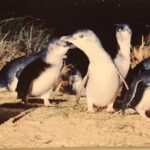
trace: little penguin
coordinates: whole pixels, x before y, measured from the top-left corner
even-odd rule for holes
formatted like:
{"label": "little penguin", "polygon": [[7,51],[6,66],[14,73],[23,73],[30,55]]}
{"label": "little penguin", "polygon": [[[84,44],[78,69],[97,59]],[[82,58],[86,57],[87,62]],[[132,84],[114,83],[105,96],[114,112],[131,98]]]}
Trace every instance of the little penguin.
{"label": "little penguin", "polygon": [[118,26],[117,24],[116,32],[116,36],[119,47],[119,49],[115,59],[114,60],[114,61],[120,72],[123,76],[125,79],[126,77],[130,67],[130,54],[131,44],[131,40],[132,32],[130,28],[127,24],[119,24]]}
{"label": "little penguin", "polygon": [[[117,67],[124,78],[126,78],[128,72],[130,67],[130,56],[131,40],[132,32],[130,28],[127,24],[118,24],[116,30],[116,36],[119,48],[118,53],[117,53],[115,58],[114,61]],[[79,102],[80,96],[83,88],[84,88],[85,83],[86,83],[88,78],[88,74],[84,77],[83,81],[82,81],[78,91],[77,96],[76,100],[78,104]],[[120,84],[122,83],[120,80]]]}
{"label": "little penguin", "polygon": [[123,101],[122,108],[125,113],[128,113],[128,110],[131,108],[136,110],[141,116],[145,118],[149,118],[150,117],[147,112],[150,112],[150,103],[149,99],[150,95],[150,58],[147,59],[143,61],[135,67],[134,72],[134,78],[129,87],[129,89],[130,90],[126,91]]}
{"label": "little penguin", "polygon": [[38,58],[28,65],[26,67],[20,74],[16,90],[18,95],[18,98],[21,98],[24,102],[27,105],[31,105],[28,101],[30,97],[39,97],[44,100],[44,105],[47,106],[53,106],[49,101],[48,99],[52,90],[56,83],[59,79],[60,75],[60,73],[63,63],[63,58],[65,57],[65,53],[70,49],[75,47],[74,46],[68,43],[63,42],[58,39],[54,39],[49,43],[46,54],[42,57]]}
{"label": "little penguin", "polygon": [[107,111],[109,112],[114,111],[112,107],[120,84],[120,78],[125,82],[122,76],[118,70],[118,69],[110,56],[105,50],[102,45],[99,39],[96,35],[92,30],[87,29],[85,30],[80,30],[69,36],[65,36],[61,37],[61,40],[64,41],[69,42],[73,44],[78,48],[84,52],[87,56],[89,60],[88,73],[88,78],[86,88],[86,93],[88,109],[88,112],[95,112],[94,105],[97,109],[97,111],[100,107],[104,107],[107,106]]}

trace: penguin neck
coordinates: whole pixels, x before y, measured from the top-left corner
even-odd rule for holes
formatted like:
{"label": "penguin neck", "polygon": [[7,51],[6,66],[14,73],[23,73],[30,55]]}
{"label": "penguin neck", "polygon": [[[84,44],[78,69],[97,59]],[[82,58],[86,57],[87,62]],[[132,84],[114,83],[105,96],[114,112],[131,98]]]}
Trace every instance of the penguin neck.
{"label": "penguin neck", "polygon": [[55,55],[55,53],[51,51],[51,52],[48,51],[45,57],[45,62],[52,65],[59,65],[57,66],[61,65],[60,66],[63,64],[63,56],[57,55],[57,52]]}
{"label": "penguin neck", "polygon": [[88,51],[84,52],[88,57],[91,64],[92,63],[96,63],[100,61],[104,61],[110,59],[109,54],[108,56],[107,52],[104,52],[106,51],[102,48],[96,47],[98,48],[94,48]]}
{"label": "penguin neck", "polygon": [[118,54],[120,54],[127,59],[130,59],[130,46],[131,48],[130,40],[128,41],[121,41],[123,42],[119,41],[118,42],[120,48]]}
{"label": "penguin neck", "polygon": [[130,41],[128,42],[120,43],[118,42],[120,47],[119,51],[116,56],[114,60],[114,61],[117,66],[119,70],[123,76],[125,78],[128,72],[130,65]]}

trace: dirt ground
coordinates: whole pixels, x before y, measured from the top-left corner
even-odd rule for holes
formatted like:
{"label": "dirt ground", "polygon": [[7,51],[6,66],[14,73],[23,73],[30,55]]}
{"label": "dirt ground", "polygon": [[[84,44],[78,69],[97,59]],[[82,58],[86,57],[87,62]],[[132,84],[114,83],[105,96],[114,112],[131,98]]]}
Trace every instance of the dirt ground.
{"label": "dirt ground", "polygon": [[[57,105],[53,107],[46,107],[42,106],[34,108],[28,108],[23,105],[20,100],[16,99],[14,94],[7,92],[2,92],[0,95],[0,148],[19,148],[23,147],[26,148],[49,147],[87,147],[110,146],[150,146],[150,121],[145,120],[137,114],[124,116],[117,112],[113,114],[106,113],[105,108],[99,112],[94,114],[90,114],[86,112],[86,102],[85,98],[82,98],[78,106],[75,102],[75,96],[71,95],[58,93],[59,94],[52,95],[53,102]],[[41,103],[41,101],[37,101],[33,100],[32,103]]]}

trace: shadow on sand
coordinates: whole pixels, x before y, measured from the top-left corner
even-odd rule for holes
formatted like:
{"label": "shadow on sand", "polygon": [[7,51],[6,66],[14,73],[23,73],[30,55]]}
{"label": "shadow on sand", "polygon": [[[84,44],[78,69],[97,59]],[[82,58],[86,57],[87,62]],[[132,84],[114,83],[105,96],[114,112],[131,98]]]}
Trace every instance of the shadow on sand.
{"label": "shadow on sand", "polygon": [[[43,100],[39,99],[31,99],[28,101],[32,104],[33,104],[37,105],[35,107],[29,106],[24,105],[22,102],[10,103],[5,103],[0,105],[0,124],[1,124],[10,119],[11,118],[18,116],[19,114],[28,110],[31,109],[33,110],[39,107],[45,106],[43,104]],[[67,101],[68,100],[56,99],[51,99],[53,100],[48,100],[52,103],[57,104],[62,103]],[[19,119],[26,115],[27,114],[31,112],[26,112],[28,113],[25,113],[21,116],[16,118],[13,122],[15,122]]]}

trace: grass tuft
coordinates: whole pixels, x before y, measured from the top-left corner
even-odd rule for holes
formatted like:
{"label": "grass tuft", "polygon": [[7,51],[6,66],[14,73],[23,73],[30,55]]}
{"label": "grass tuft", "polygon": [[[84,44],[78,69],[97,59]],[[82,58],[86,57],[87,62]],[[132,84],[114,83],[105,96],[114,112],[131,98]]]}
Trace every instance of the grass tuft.
{"label": "grass tuft", "polygon": [[142,36],[141,41],[141,45],[134,47],[132,47],[131,58],[131,68],[133,68],[143,60],[150,57],[150,46],[149,39],[145,40],[144,41],[144,36]]}
{"label": "grass tuft", "polygon": [[46,47],[48,43],[50,37],[54,31],[54,28],[50,28],[46,27],[46,26],[42,20],[36,18],[30,17],[19,17],[17,18],[13,18],[2,20],[0,20],[0,59],[1,65],[0,67],[4,65],[7,62],[15,58],[25,54],[28,55],[41,50],[41,49]]}

